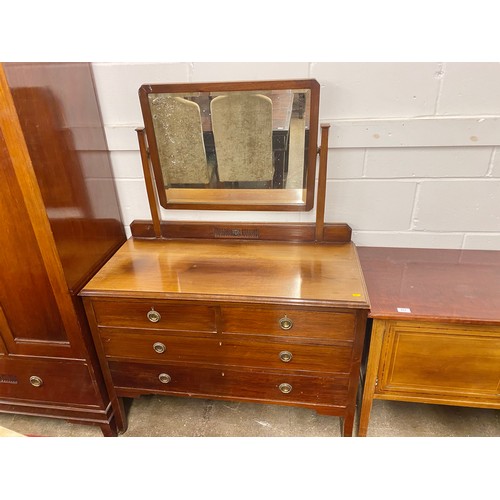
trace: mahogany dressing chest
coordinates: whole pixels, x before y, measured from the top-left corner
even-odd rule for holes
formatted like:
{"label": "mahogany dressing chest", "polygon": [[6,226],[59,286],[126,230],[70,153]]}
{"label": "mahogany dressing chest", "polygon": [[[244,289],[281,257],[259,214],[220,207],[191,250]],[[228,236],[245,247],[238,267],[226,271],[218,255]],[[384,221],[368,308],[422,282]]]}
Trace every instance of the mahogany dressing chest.
{"label": "mahogany dressing chest", "polygon": [[[355,245],[351,242],[349,225],[324,223],[328,127],[321,127],[321,147],[317,148],[318,132],[319,84],[313,80],[142,86],[139,92],[146,127],[137,131],[152,217],[152,221],[133,221],[131,237],[81,291],[100,363],[121,432],[128,426],[122,398],[158,394],[300,406],[341,418],[344,436],[352,435],[360,366],[369,302]],[[314,206],[315,170],[318,153],[320,166],[315,223],[180,222],[163,220],[166,208],[247,211],[308,211]]]}

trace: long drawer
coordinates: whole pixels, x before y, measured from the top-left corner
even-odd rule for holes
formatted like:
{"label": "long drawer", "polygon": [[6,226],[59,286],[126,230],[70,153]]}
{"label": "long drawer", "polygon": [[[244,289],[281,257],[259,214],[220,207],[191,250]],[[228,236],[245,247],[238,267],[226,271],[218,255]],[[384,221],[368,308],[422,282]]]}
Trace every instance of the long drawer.
{"label": "long drawer", "polygon": [[81,362],[64,361],[55,359],[45,360],[33,358],[13,358],[0,356],[0,398],[41,401],[55,403],[73,403],[81,405],[95,405],[96,401],[95,391],[87,365]]}
{"label": "long drawer", "polygon": [[154,365],[113,361],[109,363],[111,373],[118,395],[125,393],[129,390],[161,394],[190,395],[208,397],[223,397],[265,402],[298,403],[313,405],[345,406],[347,401],[348,377],[341,375],[333,377],[300,375],[287,373],[271,373],[252,370],[247,371],[166,364],[162,365]]}
{"label": "long drawer", "polygon": [[233,335],[220,337],[222,339],[188,337],[181,335],[167,335],[154,332],[132,332],[106,329],[101,331],[101,338],[104,351],[108,357],[146,360],[156,362],[170,361],[193,362],[211,364],[305,371],[316,371],[328,373],[347,373],[350,368],[352,352],[351,346],[303,345],[299,343],[284,342],[279,339],[262,341],[259,337]]}
{"label": "long drawer", "polygon": [[243,333],[265,335],[283,335],[295,337],[319,338],[332,340],[350,340],[354,339],[355,323],[355,313],[308,311],[290,308],[255,308],[247,306],[223,306],[222,311],[222,332],[227,333]]}
{"label": "long drawer", "polygon": [[173,303],[161,300],[127,301],[108,301],[93,301],[92,303],[98,326],[108,327],[141,328],[171,331],[187,331],[216,332],[216,317],[215,308],[209,306]]}

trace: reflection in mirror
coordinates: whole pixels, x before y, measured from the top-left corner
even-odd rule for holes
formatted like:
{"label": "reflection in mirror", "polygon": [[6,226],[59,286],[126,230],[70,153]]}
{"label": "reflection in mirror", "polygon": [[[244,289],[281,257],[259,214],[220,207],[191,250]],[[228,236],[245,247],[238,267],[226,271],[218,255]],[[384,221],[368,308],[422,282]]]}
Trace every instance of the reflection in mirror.
{"label": "reflection in mirror", "polygon": [[317,81],[312,80],[285,82],[261,82],[233,84],[203,84],[143,85],[140,90],[141,103],[160,202],[166,208],[204,208],[309,210],[313,203],[319,93]]}
{"label": "reflection in mirror", "polygon": [[211,177],[208,165],[204,143],[199,105],[194,102],[179,97],[160,95],[150,95],[150,102],[163,180],[165,187],[172,185],[195,184],[208,184]]}
{"label": "reflection in mirror", "polygon": [[265,182],[267,187],[271,187],[274,174],[272,139],[272,102],[270,98],[259,94],[236,93],[214,97],[210,104],[214,142],[214,147],[217,164],[218,180],[223,183],[230,182],[240,183],[255,182]]}

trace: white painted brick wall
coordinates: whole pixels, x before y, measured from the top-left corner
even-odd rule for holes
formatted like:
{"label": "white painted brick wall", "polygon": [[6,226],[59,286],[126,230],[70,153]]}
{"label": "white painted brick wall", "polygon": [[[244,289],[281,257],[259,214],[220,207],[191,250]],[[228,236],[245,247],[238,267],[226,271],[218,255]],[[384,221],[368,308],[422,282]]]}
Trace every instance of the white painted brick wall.
{"label": "white painted brick wall", "polygon": [[327,189],[327,197],[325,217],[327,221],[340,222],[348,221],[353,230],[363,230],[367,227],[371,230],[390,231],[400,231],[409,230],[411,226],[417,182],[398,182],[379,180],[367,182],[363,180],[338,180],[330,183]]}
{"label": "white painted brick wall", "polygon": [[490,170],[487,175],[489,176],[496,177],[500,177],[500,148],[498,148],[494,151]]}
{"label": "white painted brick wall", "polygon": [[329,150],[328,160],[327,177],[332,180],[345,178],[356,179],[363,177],[365,159],[366,155],[366,149],[360,148],[342,148],[342,149]]}
{"label": "white painted brick wall", "polygon": [[[93,68],[124,224],[128,234],[130,221],[150,217],[139,154],[135,128],[143,125],[137,92],[142,83],[316,78],[321,86],[320,120],[330,124],[326,219],[332,222],[348,222],[353,229],[353,240],[360,245],[456,248],[500,249],[500,63],[318,63],[298,62],[276,63],[95,63]],[[163,219],[202,220],[314,221],[314,213],[232,212],[163,210]]]}
{"label": "white painted brick wall", "polygon": [[270,62],[258,63],[247,62],[243,63],[196,63],[192,65],[191,81],[198,82],[248,80],[263,80],[282,79],[309,78],[309,63],[274,63]]}
{"label": "white painted brick wall", "polygon": [[436,147],[434,148],[388,148],[368,149],[366,155],[366,166],[364,174],[366,178],[468,178],[485,177],[489,170],[493,147]]}
{"label": "white painted brick wall", "polygon": [[500,227],[500,180],[486,180],[469,179],[465,180],[457,180],[421,181],[412,229],[419,231],[436,231],[491,232],[498,231]]}
{"label": "white painted brick wall", "polygon": [[112,127],[127,125],[137,126],[143,124],[137,89],[143,84],[150,83],[171,83],[187,81],[190,73],[190,68],[188,64],[180,63],[170,63],[160,64],[146,63],[134,64],[114,63],[112,64],[94,64],[93,69],[100,108],[104,125]]}
{"label": "white painted brick wall", "polygon": [[437,114],[442,115],[500,115],[500,63],[475,63],[447,63],[444,67],[444,75],[441,92],[438,99]]}
{"label": "white painted brick wall", "polygon": [[317,79],[321,86],[321,96],[320,119],[399,117],[414,116],[424,116],[434,114],[441,76],[439,63],[315,63],[311,65],[311,77]]}

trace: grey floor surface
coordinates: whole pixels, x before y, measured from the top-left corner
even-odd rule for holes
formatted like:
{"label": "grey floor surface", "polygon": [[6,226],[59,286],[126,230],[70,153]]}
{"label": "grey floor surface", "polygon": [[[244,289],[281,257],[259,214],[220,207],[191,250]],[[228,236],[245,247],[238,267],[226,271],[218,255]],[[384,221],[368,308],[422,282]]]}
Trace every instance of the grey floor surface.
{"label": "grey floor surface", "polygon": [[[143,396],[136,399],[126,400],[129,419],[128,430],[120,437],[340,437],[340,418],[319,415],[310,410],[282,406],[218,401],[161,396]],[[374,437],[500,437],[500,412],[496,410],[374,400],[368,435]],[[8,414],[0,414],[0,426],[22,434],[53,437],[102,437],[99,427],[73,424],[57,419]]]}

